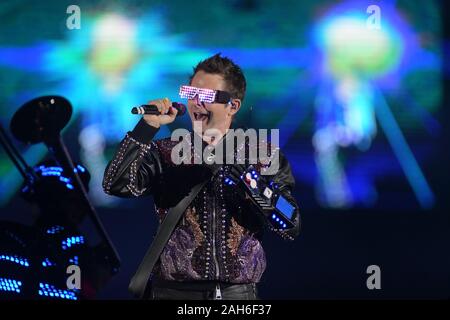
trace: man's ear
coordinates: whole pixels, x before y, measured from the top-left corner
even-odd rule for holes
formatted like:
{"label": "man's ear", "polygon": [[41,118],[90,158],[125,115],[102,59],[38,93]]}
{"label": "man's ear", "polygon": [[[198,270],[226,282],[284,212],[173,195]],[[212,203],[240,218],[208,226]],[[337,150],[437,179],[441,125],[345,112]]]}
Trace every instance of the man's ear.
{"label": "man's ear", "polygon": [[241,100],[239,99],[232,99],[230,102],[230,109],[229,114],[232,116],[234,116],[239,110],[241,106]]}

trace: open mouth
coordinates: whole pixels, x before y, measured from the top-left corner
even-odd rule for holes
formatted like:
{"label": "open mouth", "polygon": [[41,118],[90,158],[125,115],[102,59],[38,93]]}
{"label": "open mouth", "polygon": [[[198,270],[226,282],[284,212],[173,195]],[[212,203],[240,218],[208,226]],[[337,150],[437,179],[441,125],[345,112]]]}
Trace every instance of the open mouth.
{"label": "open mouth", "polygon": [[201,121],[208,120],[209,118],[209,114],[207,113],[202,113],[194,112],[193,115],[194,115],[194,119],[197,121]]}

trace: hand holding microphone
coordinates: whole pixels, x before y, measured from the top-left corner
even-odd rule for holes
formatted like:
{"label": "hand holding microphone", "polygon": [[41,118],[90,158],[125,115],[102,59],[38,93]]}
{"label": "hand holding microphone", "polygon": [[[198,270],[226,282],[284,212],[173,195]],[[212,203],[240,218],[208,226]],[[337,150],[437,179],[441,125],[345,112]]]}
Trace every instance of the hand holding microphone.
{"label": "hand holding microphone", "polygon": [[162,99],[154,100],[148,102],[148,105],[144,105],[139,107],[132,108],[132,114],[143,114],[143,119],[150,125],[154,127],[158,128],[162,125],[172,123],[178,115],[182,115],[186,112],[186,107],[182,104],[177,103],[173,103],[167,98]]}

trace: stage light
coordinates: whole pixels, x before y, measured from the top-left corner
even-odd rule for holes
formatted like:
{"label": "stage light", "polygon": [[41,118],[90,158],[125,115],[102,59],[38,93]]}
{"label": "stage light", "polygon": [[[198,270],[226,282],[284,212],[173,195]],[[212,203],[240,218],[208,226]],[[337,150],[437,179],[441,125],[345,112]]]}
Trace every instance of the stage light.
{"label": "stage light", "polygon": [[17,280],[5,278],[0,278],[0,290],[3,291],[13,292],[20,293],[21,291],[22,282]]}
{"label": "stage light", "polygon": [[48,259],[50,258],[45,258],[42,263],[43,268],[44,267],[48,267],[55,266],[55,262],[54,264],[53,262]]}
{"label": "stage light", "polygon": [[131,67],[137,58],[136,35],[136,25],[134,21],[118,14],[106,14],[98,19],[94,27],[92,41],[91,65],[93,69],[102,74],[111,75],[120,74]]}
{"label": "stage light", "polygon": [[47,229],[46,233],[49,234],[55,234],[59,233],[64,230],[64,227],[57,225],[55,226],[53,226],[48,229]]}
{"label": "stage light", "polygon": [[64,299],[73,300],[78,300],[78,297],[77,297],[75,292],[68,290],[58,289],[51,285],[43,283],[39,283],[39,288],[38,294],[42,296],[47,296]]}
{"label": "stage light", "polygon": [[399,34],[385,21],[379,29],[371,28],[367,26],[367,16],[348,11],[341,14],[331,15],[323,20],[318,26],[316,33],[316,41],[323,50],[329,71],[336,76],[340,76],[357,73],[362,76],[366,75],[372,77],[380,76],[393,69],[399,64],[403,51],[403,41]]}
{"label": "stage light", "polygon": [[28,261],[28,259],[14,255],[15,256],[9,255],[0,255],[0,260],[7,261],[17,264],[18,264],[25,267],[29,267],[30,265]]}
{"label": "stage light", "polygon": [[62,241],[62,246],[63,250],[65,250],[75,245],[85,244],[84,243],[84,237],[82,236],[72,236],[74,237],[69,237],[65,240]]}
{"label": "stage light", "polygon": [[69,259],[69,263],[76,265],[80,264],[79,263],[79,260],[78,256],[74,256],[74,257]]}

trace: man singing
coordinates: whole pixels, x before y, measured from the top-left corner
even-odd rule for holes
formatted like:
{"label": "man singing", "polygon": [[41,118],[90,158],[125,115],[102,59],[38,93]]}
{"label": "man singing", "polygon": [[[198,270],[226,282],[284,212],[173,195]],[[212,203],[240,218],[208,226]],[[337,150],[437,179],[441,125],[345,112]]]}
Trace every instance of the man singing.
{"label": "man singing", "polygon": [[[206,181],[181,217],[163,250],[156,265],[152,270],[151,299],[257,299],[256,287],[266,267],[266,257],[260,241],[264,227],[267,226],[285,239],[292,239],[298,235],[300,227],[300,219],[298,207],[291,193],[295,182],[288,162],[279,150],[270,154],[278,158],[278,171],[263,175],[270,163],[253,162],[252,172],[273,187],[283,200],[283,208],[293,208],[289,217],[292,224],[288,225],[266,212],[260,200],[252,201],[252,189],[255,185],[252,174],[244,172],[250,163],[247,155],[240,166],[237,157],[243,150],[257,150],[270,143],[252,145],[246,140],[242,146],[224,147],[224,155],[234,161],[227,161],[215,170],[203,162],[196,161],[196,157],[202,157],[202,150],[218,145],[228,137],[233,119],[240,108],[246,92],[246,81],[241,68],[228,58],[216,54],[198,64],[194,69],[189,84],[180,88],[180,97],[187,99],[188,112],[193,124],[193,132],[189,132],[189,141],[194,141],[196,136],[201,141],[200,152],[193,145],[189,161],[175,162],[173,148],[180,143],[169,139],[153,140],[161,125],[172,123],[178,112],[167,98],[150,101],[149,105],[157,105],[160,115],[144,115],[133,130],[127,133],[105,171],[103,185],[105,193],[121,197],[153,196],[158,217],[161,222],[169,210],[178,204],[195,185]],[[264,195],[269,204],[272,192],[266,188]],[[243,188],[240,178],[247,179],[249,188]]]}

